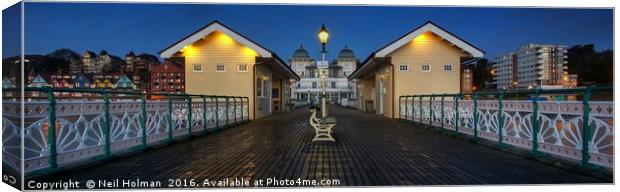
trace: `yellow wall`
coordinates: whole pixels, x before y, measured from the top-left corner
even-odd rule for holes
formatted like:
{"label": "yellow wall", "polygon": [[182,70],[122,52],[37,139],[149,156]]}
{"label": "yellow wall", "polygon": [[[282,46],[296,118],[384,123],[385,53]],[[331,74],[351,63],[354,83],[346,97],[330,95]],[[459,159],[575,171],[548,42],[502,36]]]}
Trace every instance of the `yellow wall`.
{"label": "yellow wall", "polygon": [[[233,96],[244,96],[249,97],[250,103],[250,117],[253,117],[254,96],[252,76],[253,76],[253,66],[256,61],[257,53],[253,50],[238,43],[228,36],[223,33],[216,31],[187,47],[175,55],[177,57],[185,57],[185,72],[186,92],[192,94],[228,95]],[[193,72],[193,64],[203,64],[203,72]],[[226,72],[216,72],[216,64],[224,64]],[[247,72],[238,72],[238,64],[247,64]]]}
{"label": "yellow wall", "polygon": [[[407,83],[397,83],[395,91],[396,95],[409,94],[455,93],[460,92],[460,58],[468,56],[458,48],[452,46],[449,42],[443,41],[437,36],[432,33],[428,32],[417,37],[412,41],[390,54],[392,64],[396,67],[395,74],[395,82],[409,82]],[[424,64],[431,64],[431,72],[422,72],[420,67]],[[409,71],[402,71],[398,70],[399,64],[405,64],[409,65]],[[443,71],[443,64],[452,64],[452,71]]]}
{"label": "yellow wall", "polygon": [[[405,95],[423,94],[456,93],[460,92],[460,59],[469,55],[450,43],[441,39],[440,37],[430,32],[426,32],[391,53],[387,55],[388,63],[386,63],[374,71],[375,79],[374,85],[376,89],[373,94],[374,94],[375,111],[379,112],[378,108],[379,104],[378,98],[379,88],[378,83],[379,79],[384,79],[386,90],[384,101],[384,116],[391,117],[393,112],[398,114],[398,100],[400,96]],[[365,100],[369,99],[366,92],[370,89],[368,83],[362,83]],[[422,72],[420,67],[424,64],[430,64],[431,68],[431,72]],[[452,64],[452,71],[444,71],[443,64]],[[400,64],[408,65],[409,71],[400,71]],[[389,75],[392,73],[391,64],[394,68],[393,75]],[[392,85],[392,78],[394,78],[394,85]],[[395,113],[394,117],[398,116]]]}
{"label": "yellow wall", "polygon": [[[469,55],[465,53],[462,50],[443,40],[438,36],[430,32],[426,32],[419,36],[409,43],[396,50],[389,55],[391,62],[394,66],[395,89],[392,99],[398,101],[398,98],[403,95],[424,94],[456,93],[460,92],[460,65],[461,57],[465,57]],[[424,64],[431,64],[431,72],[422,72],[420,67]],[[400,71],[398,67],[402,64],[409,64],[409,71]],[[444,64],[452,64],[452,71],[444,71]],[[395,108],[394,112],[397,113],[397,109],[398,103],[394,102]]]}

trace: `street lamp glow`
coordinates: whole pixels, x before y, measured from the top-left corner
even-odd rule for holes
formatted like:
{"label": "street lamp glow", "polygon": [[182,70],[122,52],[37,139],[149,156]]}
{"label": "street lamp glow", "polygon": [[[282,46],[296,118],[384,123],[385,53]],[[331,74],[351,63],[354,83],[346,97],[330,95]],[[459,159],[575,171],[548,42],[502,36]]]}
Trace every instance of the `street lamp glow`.
{"label": "street lamp glow", "polygon": [[329,38],[329,33],[325,26],[326,25],[322,25],[322,26],[319,32],[318,33],[319,40],[324,47],[327,42]]}

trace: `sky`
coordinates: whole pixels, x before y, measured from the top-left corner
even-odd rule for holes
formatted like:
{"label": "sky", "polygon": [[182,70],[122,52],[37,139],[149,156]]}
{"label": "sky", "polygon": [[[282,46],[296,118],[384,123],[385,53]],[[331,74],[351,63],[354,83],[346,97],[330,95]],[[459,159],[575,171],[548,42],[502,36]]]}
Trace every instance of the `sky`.
{"label": "sky", "polygon": [[[156,55],[162,50],[214,20],[218,20],[256,42],[273,51],[286,60],[291,57],[293,51],[303,44],[313,58],[320,58],[320,44],[317,37],[317,33],[322,24],[326,24],[331,36],[327,46],[329,59],[334,59],[345,45],[354,51],[359,60],[363,60],[371,53],[429,20],[485,51],[485,58],[491,58],[506,53],[528,43],[572,45],[581,44],[594,44],[597,50],[613,49],[613,9],[506,8],[445,7],[345,6],[267,5],[175,4],[44,3],[25,3],[25,54],[45,54],[59,48],[69,48],[81,53],[87,50],[98,52],[105,49],[112,54],[122,56],[131,51]],[[20,54],[18,46],[3,46],[3,58]],[[3,11],[3,18],[20,16],[18,11]],[[7,30],[9,36],[19,36],[19,30]]]}

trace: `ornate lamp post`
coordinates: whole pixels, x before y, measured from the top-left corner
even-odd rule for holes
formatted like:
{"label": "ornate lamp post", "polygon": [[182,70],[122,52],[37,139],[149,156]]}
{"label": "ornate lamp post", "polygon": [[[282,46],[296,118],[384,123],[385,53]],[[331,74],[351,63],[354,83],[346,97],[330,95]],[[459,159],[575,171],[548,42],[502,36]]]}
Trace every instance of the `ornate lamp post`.
{"label": "ornate lamp post", "polygon": [[321,99],[322,107],[322,116],[323,118],[327,117],[326,98],[326,78],[328,69],[327,68],[327,62],[325,57],[326,49],[326,45],[329,38],[329,33],[324,24],[323,24],[318,34],[319,41],[321,42],[322,46],[322,59],[318,65],[317,66],[317,70],[318,68],[320,72],[322,91]]}
{"label": "ornate lamp post", "polygon": [[318,37],[322,45],[322,60],[317,62],[317,69],[319,70],[321,81],[322,95],[321,93],[322,111],[322,118],[316,118],[316,108],[311,108],[312,112],[313,112],[310,118],[309,123],[315,130],[316,135],[313,141],[336,141],[331,135],[332,129],[336,124],[336,118],[327,116],[326,97],[326,88],[327,84],[326,82],[327,72],[329,68],[328,62],[326,61],[325,56],[326,51],[325,48],[329,37],[329,33],[324,25],[323,25],[318,33]]}

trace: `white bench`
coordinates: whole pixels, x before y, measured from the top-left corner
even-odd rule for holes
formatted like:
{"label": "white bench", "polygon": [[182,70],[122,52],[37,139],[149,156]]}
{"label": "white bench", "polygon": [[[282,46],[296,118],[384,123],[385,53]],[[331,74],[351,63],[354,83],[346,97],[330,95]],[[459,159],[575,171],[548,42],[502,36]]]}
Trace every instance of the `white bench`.
{"label": "white bench", "polygon": [[310,109],[312,113],[309,120],[310,125],[315,129],[315,136],[313,140],[311,141],[335,141],[331,134],[332,133],[332,129],[336,124],[336,119],[333,117],[317,118],[316,115],[320,108],[316,107],[310,107]]}

